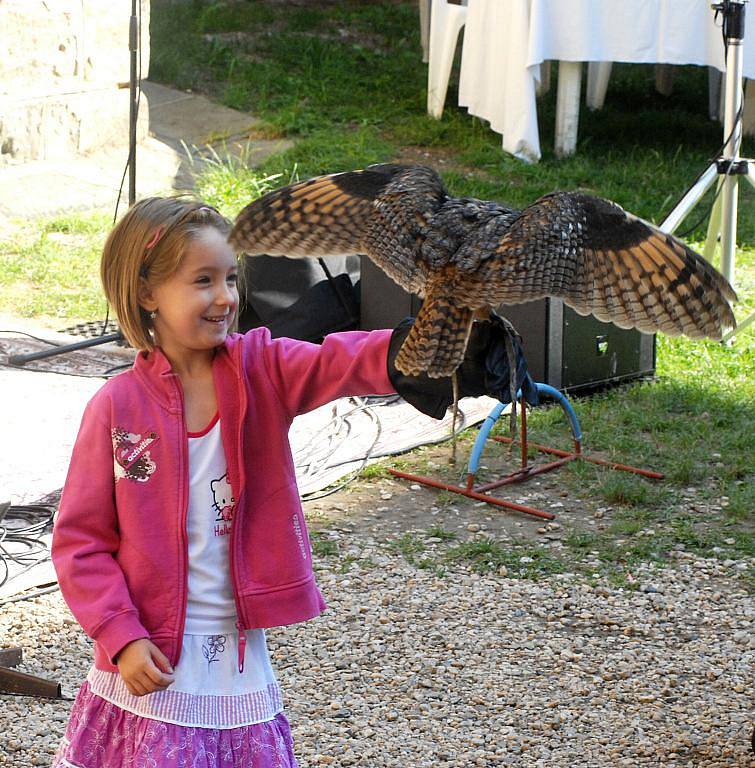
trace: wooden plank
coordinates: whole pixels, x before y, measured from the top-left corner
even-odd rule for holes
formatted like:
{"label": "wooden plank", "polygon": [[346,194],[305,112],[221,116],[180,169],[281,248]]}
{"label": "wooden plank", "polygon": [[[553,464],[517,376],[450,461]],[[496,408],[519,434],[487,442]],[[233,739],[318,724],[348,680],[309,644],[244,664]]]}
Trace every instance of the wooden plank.
{"label": "wooden plank", "polygon": [[62,698],[61,687],[60,683],[24,673],[0,665],[0,693],[8,693],[20,695],[58,699]]}

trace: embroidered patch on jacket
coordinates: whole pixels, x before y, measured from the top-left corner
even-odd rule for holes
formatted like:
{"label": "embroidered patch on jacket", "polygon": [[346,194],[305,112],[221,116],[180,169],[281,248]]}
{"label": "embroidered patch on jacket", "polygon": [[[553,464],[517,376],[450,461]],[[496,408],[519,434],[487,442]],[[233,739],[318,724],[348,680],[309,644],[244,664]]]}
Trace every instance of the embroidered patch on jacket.
{"label": "embroidered patch on jacket", "polygon": [[123,478],[145,483],[155,471],[157,467],[150,454],[150,449],[158,439],[157,434],[151,430],[143,434],[133,433],[119,427],[114,427],[111,431],[114,455],[114,470],[116,482]]}

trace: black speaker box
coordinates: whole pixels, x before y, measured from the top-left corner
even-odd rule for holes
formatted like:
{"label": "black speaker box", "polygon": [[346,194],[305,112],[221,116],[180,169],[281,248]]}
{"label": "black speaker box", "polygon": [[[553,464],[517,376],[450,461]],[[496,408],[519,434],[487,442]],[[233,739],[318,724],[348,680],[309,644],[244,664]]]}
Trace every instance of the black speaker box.
{"label": "black speaker box", "polygon": [[[609,384],[653,374],[655,369],[655,336],[621,328],[609,323],[602,322],[591,316],[582,317],[556,299],[543,299],[524,304],[499,307],[498,312],[509,320],[521,334],[530,373],[535,381],[545,383],[563,391],[596,389]],[[360,327],[367,330],[393,327],[406,316],[416,316],[422,300],[400,288],[368,259],[361,257],[361,310]]]}

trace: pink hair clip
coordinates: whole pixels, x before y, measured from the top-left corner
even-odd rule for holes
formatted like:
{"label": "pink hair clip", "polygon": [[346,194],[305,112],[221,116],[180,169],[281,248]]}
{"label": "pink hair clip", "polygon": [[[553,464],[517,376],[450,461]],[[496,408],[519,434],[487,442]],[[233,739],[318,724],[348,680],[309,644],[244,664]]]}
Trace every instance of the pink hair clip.
{"label": "pink hair clip", "polygon": [[162,226],[155,231],[154,235],[148,244],[146,245],[145,250],[148,250],[155,246],[159,239],[162,233]]}

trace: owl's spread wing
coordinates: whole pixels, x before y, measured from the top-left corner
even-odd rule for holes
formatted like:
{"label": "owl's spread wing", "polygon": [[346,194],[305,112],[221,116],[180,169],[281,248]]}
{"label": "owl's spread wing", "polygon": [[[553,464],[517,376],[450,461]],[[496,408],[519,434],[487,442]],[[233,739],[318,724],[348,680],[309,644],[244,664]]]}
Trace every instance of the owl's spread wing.
{"label": "owl's spread wing", "polygon": [[370,166],[364,170],[327,175],[282,187],[267,194],[245,207],[238,216],[229,238],[232,246],[251,255],[263,254],[296,257],[312,257],[332,255],[366,254],[397,283],[409,291],[420,292],[426,278],[415,256],[428,221],[446,194],[439,176],[431,168],[384,164]]}
{"label": "owl's spread wing", "polygon": [[729,283],[711,265],[677,239],[629,213],[611,202],[579,193],[556,193],[539,198],[501,232],[490,226],[469,238],[453,260],[460,270],[453,290],[457,300],[464,297],[470,306],[522,303],[547,296],[560,298],[582,316],[591,314],[622,327],[644,331],[720,339],[724,331],[736,325],[729,302],[737,299]]}

